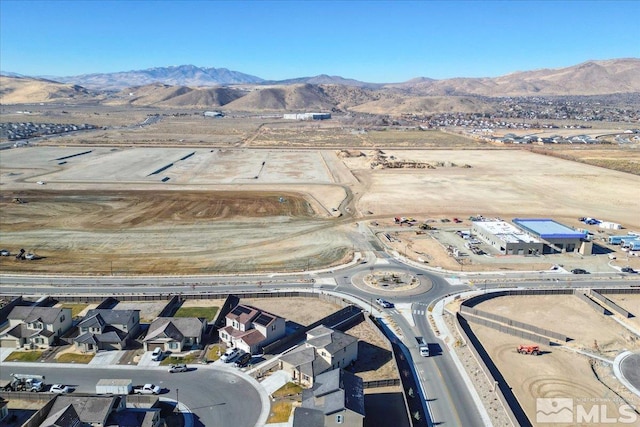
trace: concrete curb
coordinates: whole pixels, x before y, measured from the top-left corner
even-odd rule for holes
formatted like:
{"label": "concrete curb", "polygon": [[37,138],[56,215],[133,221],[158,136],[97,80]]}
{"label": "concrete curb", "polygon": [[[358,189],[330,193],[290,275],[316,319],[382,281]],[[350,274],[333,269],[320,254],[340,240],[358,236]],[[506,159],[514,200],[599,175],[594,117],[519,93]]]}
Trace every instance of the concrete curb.
{"label": "concrete curb", "polygon": [[620,367],[624,360],[628,357],[634,354],[630,351],[626,351],[621,353],[614,359],[613,366],[614,374],[617,379],[628,389],[633,393],[638,396],[640,396],[640,391],[632,384],[627,380],[622,372]]}

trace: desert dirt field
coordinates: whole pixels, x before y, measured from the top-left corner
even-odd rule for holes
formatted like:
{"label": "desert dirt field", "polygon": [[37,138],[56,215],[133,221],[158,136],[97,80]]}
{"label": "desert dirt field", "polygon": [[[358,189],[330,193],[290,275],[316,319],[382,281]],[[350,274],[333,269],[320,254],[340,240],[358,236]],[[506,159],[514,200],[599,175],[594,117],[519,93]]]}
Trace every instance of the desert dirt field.
{"label": "desert dirt field", "polygon": [[[12,257],[0,259],[0,271],[98,274],[102,275],[157,274],[208,274],[255,271],[299,271],[342,263],[358,250],[353,242],[364,237],[351,226],[358,220],[387,220],[397,215],[427,218],[479,215],[504,217],[548,217],[567,222],[584,215],[621,223],[629,229],[640,228],[640,206],[635,189],[640,187],[640,177],[518,149],[496,149],[459,136],[435,131],[361,130],[357,123],[334,120],[318,123],[286,122],[272,118],[236,117],[206,120],[198,114],[150,109],[134,110],[136,124],[157,113],[161,119],[146,126],[115,125],[128,110],[103,108],[92,113],[103,120],[106,130],[53,137],[33,147],[5,150],[0,158],[0,246],[15,253],[21,248],[38,255],[38,261],[16,262]],[[411,258],[432,259],[431,266],[442,262],[446,269],[452,260],[445,260],[427,240],[414,239],[405,250]],[[91,123],[91,114],[78,109],[63,113],[45,106],[37,115],[44,122],[62,122],[61,116]],[[190,132],[206,139],[189,140]],[[100,143],[83,142],[99,135]],[[385,160],[402,167],[385,167]]]}
{"label": "desert dirt field", "polygon": [[[612,376],[612,365],[588,358],[568,349],[556,346],[540,346],[545,353],[538,357],[518,354],[515,350],[517,346],[524,343],[519,338],[504,334],[484,326],[471,323],[471,327],[512,389],[530,419],[536,425],[536,398],[553,398],[566,397],[590,405],[604,403],[610,414],[615,414],[623,399],[638,407],[640,400],[629,392],[622,390],[614,392],[599,380],[592,369],[591,360],[600,375]],[[566,346],[573,349],[586,351],[612,361],[622,351],[640,349],[640,338],[611,319],[598,313],[575,296],[512,296],[495,298],[476,305],[478,309],[498,314],[567,335],[573,339]],[[590,399],[603,399],[594,403]]]}
{"label": "desert dirt field", "polygon": [[634,294],[605,294],[603,295],[626,310],[632,313],[634,317],[623,319],[624,323],[629,324],[633,328],[638,331],[640,331],[640,295]]}

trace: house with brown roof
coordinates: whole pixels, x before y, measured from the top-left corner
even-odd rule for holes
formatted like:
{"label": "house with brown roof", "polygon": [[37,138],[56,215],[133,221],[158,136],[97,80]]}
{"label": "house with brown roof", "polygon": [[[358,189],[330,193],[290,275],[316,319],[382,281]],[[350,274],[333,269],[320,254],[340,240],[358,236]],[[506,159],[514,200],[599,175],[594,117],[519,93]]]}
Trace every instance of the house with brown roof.
{"label": "house with brown roof", "polygon": [[293,380],[306,385],[312,386],[317,376],[327,371],[338,368],[345,368],[358,358],[358,339],[342,332],[321,325],[307,332],[306,342],[302,345],[280,358],[280,369],[290,373]]}
{"label": "house with brown roof", "polygon": [[8,316],[9,327],[0,335],[0,347],[21,348],[46,348],[54,344],[57,337],[62,336],[72,325],[72,317],[70,308],[63,308],[32,306],[16,306],[11,311]]}
{"label": "house with brown roof", "polygon": [[219,329],[219,335],[221,340],[229,347],[239,348],[248,353],[253,354],[259,352],[262,347],[285,336],[286,332],[285,325],[286,323],[284,318],[278,316],[248,305],[238,304],[225,316],[225,326]]}
{"label": "house with brown roof", "polygon": [[184,350],[201,344],[207,327],[207,321],[203,318],[160,317],[155,319],[150,325],[143,343],[145,351],[152,351],[160,347],[163,351],[180,352]]}

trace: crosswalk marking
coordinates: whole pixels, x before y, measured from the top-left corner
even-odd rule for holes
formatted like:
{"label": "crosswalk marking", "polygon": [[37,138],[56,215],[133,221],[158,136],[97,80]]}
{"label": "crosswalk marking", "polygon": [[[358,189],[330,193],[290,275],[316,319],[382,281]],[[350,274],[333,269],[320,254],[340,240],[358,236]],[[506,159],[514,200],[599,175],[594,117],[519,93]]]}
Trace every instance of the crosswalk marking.
{"label": "crosswalk marking", "polygon": [[413,310],[413,314],[422,315],[426,314],[425,313],[425,311],[421,310]]}

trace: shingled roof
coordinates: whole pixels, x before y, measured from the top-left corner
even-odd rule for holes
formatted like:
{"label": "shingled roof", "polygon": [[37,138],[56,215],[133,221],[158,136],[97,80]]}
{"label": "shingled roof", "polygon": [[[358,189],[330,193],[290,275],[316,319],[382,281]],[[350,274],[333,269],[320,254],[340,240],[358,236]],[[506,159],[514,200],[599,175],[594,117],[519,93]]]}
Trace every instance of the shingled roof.
{"label": "shingled roof", "polygon": [[364,391],[362,379],[351,373],[342,369],[334,369],[317,376],[312,389],[303,390],[302,403],[302,408],[314,409],[322,411],[326,416],[347,409],[348,409],[365,417],[364,404]]}
{"label": "shingled roof", "polygon": [[334,330],[321,325],[307,332],[307,344],[318,349],[323,349],[333,355],[357,341],[357,338],[339,331]]}
{"label": "shingled roof", "polygon": [[71,311],[70,309],[50,307],[28,306],[17,306],[12,309],[7,318],[10,320],[20,320],[26,323],[31,323],[39,320],[46,324],[52,324],[63,314],[67,312],[70,316]]}

